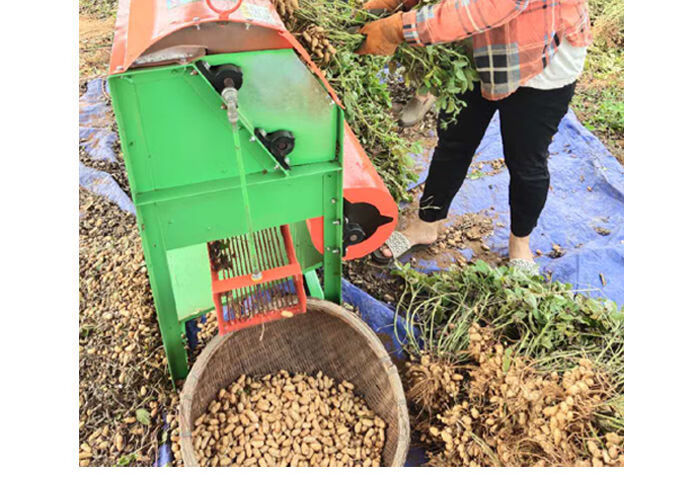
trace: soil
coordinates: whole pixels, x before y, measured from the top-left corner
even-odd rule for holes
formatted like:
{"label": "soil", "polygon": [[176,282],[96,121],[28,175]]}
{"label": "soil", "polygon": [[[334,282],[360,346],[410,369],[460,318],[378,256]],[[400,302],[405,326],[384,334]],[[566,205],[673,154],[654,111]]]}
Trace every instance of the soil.
{"label": "soil", "polygon": [[343,270],[344,277],[354,285],[381,301],[394,305],[400,296],[403,289],[403,283],[401,279],[392,275],[390,267],[377,264],[369,256],[358,260],[354,260],[344,263]]}
{"label": "soil", "polygon": [[98,161],[91,158],[83,147],[79,147],[79,155],[81,163],[86,166],[102,171],[111,175],[117,183],[120,188],[131,198],[127,175],[124,163],[120,149],[115,148],[115,153],[117,156],[118,162],[102,161]]}
{"label": "soil", "polygon": [[79,15],[79,54],[80,94],[84,93],[87,80],[99,76],[103,76],[108,70],[110,58],[114,26],[114,18],[108,18],[102,19],[86,15]]}
{"label": "soil", "polygon": [[[453,264],[464,265],[479,260],[483,260],[494,265],[502,264],[503,258],[492,251],[484,240],[493,234],[494,225],[492,219],[486,216],[484,212],[461,215],[453,218],[449,218],[440,225],[438,240],[434,244],[411,253],[411,263],[417,263],[421,260],[435,261],[440,268],[447,268]],[[412,191],[413,201],[402,210],[398,230],[402,230],[406,227],[408,220],[418,213],[419,199],[423,189],[423,184]],[[470,260],[466,259],[460,250],[471,249],[474,255]]]}

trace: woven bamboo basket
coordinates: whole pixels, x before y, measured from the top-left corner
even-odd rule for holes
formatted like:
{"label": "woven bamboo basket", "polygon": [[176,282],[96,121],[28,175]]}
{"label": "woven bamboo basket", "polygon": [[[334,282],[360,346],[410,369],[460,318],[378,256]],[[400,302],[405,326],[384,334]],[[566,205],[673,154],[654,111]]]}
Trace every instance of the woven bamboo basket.
{"label": "woven bamboo basket", "polygon": [[370,408],[386,422],[386,441],[382,456],[382,466],[403,466],[406,459],[410,439],[408,415],[404,393],[397,370],[379,339],[369,327],[355,315],[337,305],[325,301],[309,299],[306,313],[287,319],[241,330],[214,338],[201,353],[187,378],[181,395],[180,414],[180,445],[185,466],[198,466],[193,447],[192,436],[195,421],[205,410],[221,389],[227,387],[241,375],[263,375],[285,369],[291,373],[316,374],[319,370],[338,381],[347,380],[355,385],[355,391],[364,398]]}

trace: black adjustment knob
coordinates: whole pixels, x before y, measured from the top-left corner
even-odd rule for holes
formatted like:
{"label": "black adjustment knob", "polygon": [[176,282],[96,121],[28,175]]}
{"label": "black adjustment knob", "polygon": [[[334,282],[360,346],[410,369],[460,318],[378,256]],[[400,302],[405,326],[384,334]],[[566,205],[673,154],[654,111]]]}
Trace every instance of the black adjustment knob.
{"label": "black adjustment knob", "polygon": [[243,80],[243,74],[241,69],[237,66],[230,64],[217,66],[212,68],[214,75],[213,85],[220,92],[227,87],[233,87],[238,90],[242,86]]}

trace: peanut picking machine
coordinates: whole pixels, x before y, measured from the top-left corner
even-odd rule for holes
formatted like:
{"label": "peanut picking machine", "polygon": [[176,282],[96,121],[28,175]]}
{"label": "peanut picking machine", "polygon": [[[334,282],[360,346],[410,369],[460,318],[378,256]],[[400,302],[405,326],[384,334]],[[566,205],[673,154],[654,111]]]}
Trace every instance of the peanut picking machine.
{"label": "peanut picking machine", "polygon": [[[395,203],[343,117],[342,104],[302,46],[285,28],[272,5],[266,0],[120,0],[110,70],[109,84],[161,333],[172,378],[179,379],[187,375],[187,355],[184,343],[185,322],[215,308],[220,334],[305,312],[306,294],[339,303],[341,299],[341,261],[368,255],[384,242],[395,227],[398,213]],[[323,287],[315,271],[323,267]]]}

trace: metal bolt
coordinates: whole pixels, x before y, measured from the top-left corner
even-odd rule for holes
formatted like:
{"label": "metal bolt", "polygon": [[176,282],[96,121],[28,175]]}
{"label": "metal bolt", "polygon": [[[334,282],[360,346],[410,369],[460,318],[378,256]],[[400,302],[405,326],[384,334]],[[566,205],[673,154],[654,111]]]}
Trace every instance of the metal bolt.
{"label": "metal bolt", "polygon": [[341,223],[342,222],[338,219],[337,219],[332,222],[334,226],[335,225],[340,225]]}
{"label": "metal bolt", "polygon": [[332,198],[331,201],[332,204],[336,204],[337,203],[337,199],[336,198]]}
{"label": "metal bolt", "polygon": [[339,249],[335,248],[337,249],[333,249],[332,252],[334,254],[339,254],[340,250],[339,252]]}
{"label": "metal bolt", "polygon": [[248,30],[250,29],[250,25],[249,23],[245,23],[245,29]]}
{"label": "metal bolt", "polygon": [[248,140],[251,142],[255,142],[256,139],[254,135],[251,135],[250,139]]}
{"label": "metal bolt", "polygon": [[287,165],[289,165],[290,161],[289,157],[285,157],[284,160]]}
{"label": "metal bolt", "polygon": [[190,75],[192,76],[196,76],[198,74],[197,70],[194,69],[190,71]]}

